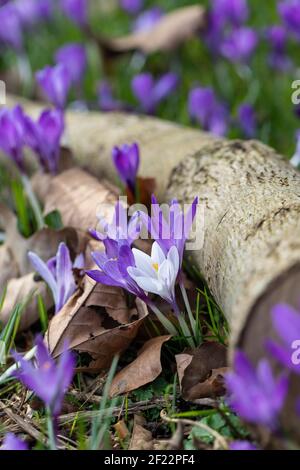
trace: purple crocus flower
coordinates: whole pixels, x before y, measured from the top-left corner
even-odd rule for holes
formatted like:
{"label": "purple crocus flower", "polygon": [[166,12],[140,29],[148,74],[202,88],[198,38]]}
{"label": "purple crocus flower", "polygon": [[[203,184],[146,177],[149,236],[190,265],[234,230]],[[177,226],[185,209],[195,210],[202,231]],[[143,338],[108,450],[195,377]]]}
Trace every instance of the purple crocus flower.
{"label": "purple crocus flower", "polygon": [[25,117],[21,106],[18,105],[12,109],[4,108],[0,109],[0,149],[8,156],[12,159],[22,173],[24,172],[24,157],[23,153],[24,139],[24,121]]}
{"label": "purple crocus flower", "polygon": [[114,165],[122,182],[130,189],[133,194],[135,194],[136,184],[137,175],[140,162],[140,153],[138,144],[136,143],[130,145],[124,145],[120,147],[114,147],[112,154],[112,157]]}
{"label": "purple crocus flower", "polygon": [[67,16],[75,23],[79,26],[83,28],[88,24],[88,4],[89,0],[61,0],[61,7],[66,16]]}
{"label": "purple crocus flower", "polygon": [[60,144],[64,129],[64,119],[63,112],[57,109],[54,110],[50,109],[42,112],[37,122],[35,122],[29,117],[25,117],[24,122],[25,132],[25,136],[24,138],[26,143],[38,156],[40,164],[44,171],[56,174],[58,170],[60,154]]}
{"label": "purple crocus flower", "polygon": [[55,304],[55,313],[58,313],[67,302],[76,290],[76,284],[74,279],[73,270],[75,268],[83,268],[84,261],[82,255],[77,256],[73,265],[71,260],[69,250],[65,244],[61,243],[58,248],[56,256],[50,259],[45,263],[39,256],[32,252],[28,253],[29,260],[34,268],[48,285],[52,293]]}
{"label": "purple crocus flower", "polygon": [[36,394],[45,404],[51,411],[53,418],[57,417],[60,412],[64,396],[72,380],[73,376],[75,363],[73,354],[68,351],[63,352],[58,364],[53,360],[46,347],[41,336],[36,338],[36,344],[37,350],[36,355],[37,367],[35,367],[31,361],[24,360],[22,356],[18,354],[14,354],[15,360],[21,365],[14,374],[22,383]]}
{"label": "purple crocus flower", "polygon": [[26,443],[18,438],[12,433],[7,433],[5,436],[2,446],[1,445],[0,450],[7,451],[24,451],[28,450],[28,447]]}
{"label": "purple crocus flower", "polygon": [[283,406],[288,390],[288,381],[287,376],[283,374],[275,380],[270,364],[265,358],[259,362],[256,371],[244,353],[240,351],[235,353],[234,363],[234,371],[227,374],[226,379],[227,388],[230,395],[229,400],[230,405],[239,416],[249,422],[264,425],[273,429],[277,427],[277,422],[278,416]]}
{"label": "purple crocus flower", "polygon": [[247,0],[213,0],[212,5],[212,14],[219,18],[223,24],[227,22],[234,26],[239,26],[243,24],[248,18],[249,13],[248,8]]}
{"label": "purple crocus flower", "polygon": [[254,108],[249,104],[245,103],[238,108],[238,124],[241,129],[243,132],[246,138],[252,138],[256,135],[257,127],[256,116]]}
{"label": "purple crocus flower", "polygon": [[0,7],[0,22],[1,26],[0,31],[0,42],[4,42],[4,43],[18,51],[22,50],[23,44],[23,38],[22,23],[16,7],[13,3],[9,3],[4,5],[5,6]]}
{"label": "purple crocus flower", "polygon": [[83,45],[75,43],[71,43],[62,47],[56,52],[55,57],[56,62],[62,64],[67,68],[69,73],[71,77],[72,82],[76,84],[80,84],[83,78],[87,65],[87,58],[85,48]]}
{"label": "purple crocus flower", "polygon": [[297,374],[300,374],[300,313],[290,306],[286,304],[278,304],[273,308],[271,313],[273,326],[276,332],[282,341],[280,344],[274,341],[269,340],[266,345],[268,350],[272,355],[276,359],[283,365]]}
{"label": "purple crocus flower", "polygon": [[53,4],[51,0],[16,0],[14,3],[15,6],[21,21],[22,27],[26,28],[30,27],[41,21],[48,20],[51,16],[53,12]]}
{"label": "purple crocus flower", "polygon": [[254,445],[248,441],[244,441],[238,440],[240,441],[234,441],[230,443],[230,450],[237,451],[247,451],[258,450],[258,448]]}
{"label": "purple crocus flower", "polygon": [[267,29],[265,34],[268,41],[270,45],[272,50],[269,56],[269,62],[272,67],[273,68],[278,70],[285,71],[292,67],[292,60],[288,57],[286,49],[287,37],[287,32],[286,28],[280,25],[274,25]]}
{"label": "purple crocus flower", "polygon": [[258,37],[256,32],[252,29],[248,27],[242,27],[232,31],[224,40],[220,48],[221,54],[229,60],[235,63],[242,62],[247,62],[253,54],[256,47],[258,43]]}
{"label": "purple crocus flower", "polygon": [[159,79],[155,82],[153,76],[149,73],[145,73],[135,76],[132,82],[132,89],[135,96],[138,101],[143,112],[151,114],[155,111],[158,104],[174,92],[178,85],[179,80],[177,75],[171,72],[164,75]]}
{"label": "purple crocus flower", "polygon": [[285,0],[278,3],[278,11],[285,25],[290,32],[298,39],[300,39],[300,0]]}
{"label": "purple crocus flower", "polygon": [[123,10],[132,15],[134,15],[141,11],[144,5],[144,0],[120,0],[120,5]]}
{"label": "purple crocus flower", "polygon": [[53,105],[62,110],[65,106],[67,98],[71,85],[71,74],[65,65],[58,64],[53,67],[47,66],[41,70],[36,73],[36,79],[44,94]]}
{"label": "purple crocus flower", "polygon": [[189,95],[189,100],[188,105],[189,109],[189,113],[192,119],[196,119],[200,123],[204,130],[211,132],[216,135],[223,136],[227,133],[228,125],[228,112],[225,106],[218,101],[212,88],[195,87],[197,88],[192,89]]}
{"label": "purple crocus flower", "polygon": [[160,20],[163,16],[164,14],[162,10],[158,7],[154,7],[144,12],[139,15],[135,21],[133,26],[133,30],[136,32],[146,32],[151,30]]}
{"label": "purple crocus flower", "polygon": [[126,110],[126,105],[120,101],[116,99],[113,95],[112,88],[109,82],[105,81],[103,81],[99,83],[98,90],[98,101],[100,109],[105,112],[119,111]]}

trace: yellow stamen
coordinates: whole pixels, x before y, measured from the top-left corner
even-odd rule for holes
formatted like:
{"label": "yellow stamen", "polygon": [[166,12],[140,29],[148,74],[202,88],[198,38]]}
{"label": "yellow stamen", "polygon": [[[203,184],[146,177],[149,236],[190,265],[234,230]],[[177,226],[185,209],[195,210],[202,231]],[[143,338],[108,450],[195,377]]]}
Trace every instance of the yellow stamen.
{"label": "yellow stamen", "polygon": [[153,263],[152,266],[156,272],[158,272],[159,266],[159,264],[157,263]]}

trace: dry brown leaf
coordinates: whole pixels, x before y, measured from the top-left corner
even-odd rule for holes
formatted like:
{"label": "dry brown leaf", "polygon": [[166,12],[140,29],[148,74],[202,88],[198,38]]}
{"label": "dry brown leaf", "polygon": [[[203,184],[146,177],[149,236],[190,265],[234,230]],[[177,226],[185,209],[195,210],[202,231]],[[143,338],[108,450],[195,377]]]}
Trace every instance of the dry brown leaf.
{"label": "dry brown leaf", "polygon": [[154,26],[150,31],[138,32],[120,38],[99,40],[101,46],[109,53],[124,53],[135,50],[139,50],[146,54],[150,54],[159,51],[166,51],[173,50],[189,39],[195,36],[205,28],[206,24],[206,11],[202,6],[194,5],[180,8],[162,17]]}
{"label": "dry brown leaf", "polygon": [[138,415],[134,415],[134,424],[131,438],[129,446],[129,450],[154,450],[154,441],[151,432],[145,429],[146,421],[142,416]]}
{"label": "dry brown leaf", "polygon": [[1,247],[0,245],[0,288],[2,289],[10,279],[14,278],[18,276],[19,272],[18,266],[14,258],[10,248],[6,245],[2,245]]}
{"label": "dry brown leaf", "polygon": [[148,314],[148,310],[143,302],[137,299],[135,308],[125,310],[125,296],[123,290],[119,288],[113,288],[97,284],[86,275],[83,292],[77,291],[74,295],[58,314],[54,316],[50,323],[45,337],[50,351],[54,357],[58,356],[63,352],[66,340],[68,347],[81,353],[87,353],[92,360],[87,367],[80,369],[96,372],[108,367],[113,357],[125,351],[136,335],[140,326]]}
{"label": "dry brown leaf", "polygon": [[119,421],[114,425],[114,428],[120,440],[125,440],[129,434],[129,431],[127,426],[124,420],[123,419]]}
{"label": "dry brown leaf", "polygon": [[111,185],[108,185],[104,182],[100,182],[95,178],[79,168],[73,168],[63,172],[52,179],[49,187],[49,191],[44,201],[44,213],[46,214],[56,210],[60,212],[64,226],[68,226],[73,227],[80,231],[86,231],[91,228],[95,228],[97,224],[97,214],[100,214],[109,221],[112,219],[115,204],[119,193],[117,189],[113,190]]}
{"label": "dry brown leaf", "polygon": [[182,354],[176,356],[176,360],[182,395],[185,400],[197,402],[197,399],[214,397],[219,396],[224,394],[224,383],[223,378],[224,374],[227,370],[226,366],[227,364],[227,351],[226,347],[216,342],[207,342],[202,344],[199,348],[193,350],[189,350]]}
{"label": "dry brown leaf", "polygon": [[[15,306],[19,302],[24,302],[24,300],[34,292],[42,295],[46,308],[49,309],[53,304],[52,296],[50,295],[44,282],[36,282],[34,278],[34,274],[31,273],[17,279],[12,279],[8,282],[6,295],[4,303],[0,313],[0,319],[1,323],[6,324]],[[38,320],[39,316],[36,296],[33,296],[23,312],[21,318],[19,328],[20,331],[25,330]]]}
{"label": "dry brown leaf", "polygon": [[172,337],[169,335],[149,339],[138,353],[138,357],[131,363],[118,373],[116,375],[113,380],[110,391],[110,395],[113,396],[126,393],[139,388],[144,385],[153,381],[159,376],[162,371],[161,360],[161,349],[164,343]]}

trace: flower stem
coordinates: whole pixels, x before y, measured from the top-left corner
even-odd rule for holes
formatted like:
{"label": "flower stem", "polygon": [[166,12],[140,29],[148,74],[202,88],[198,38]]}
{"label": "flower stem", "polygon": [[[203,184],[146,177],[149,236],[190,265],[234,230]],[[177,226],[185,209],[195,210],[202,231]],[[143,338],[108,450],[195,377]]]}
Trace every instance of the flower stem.
{"label": "flower stem", "polygon": [[57,450],[56,439],[54,427],[54,420],[50,409],[48,407],[47,410],[47,426],[48,430],[49,446],[50,450]]}
{"label": "flower stem", "polygon": [[39,202],[38,201],[32,189],[32,187],[30,181],[27,176],[23,174],[21,178],[22,178],[22,182],[27,196],[34,214],[37,225],[37,229],[40,230],[45,226],[44,221]]}
{"label": "flower stem", "polygon": [[183,282],[181,280],[180,285],[180,287],[184,302],[188,315],[190,324],[193,332],[194,338],[197,338],[197,328],[196,321],[193,315],[190,305],[185,287]]}
{"label": "flower stem", "polygon": [[191,348],[195,348],[195,344],[190,330],[182,314],[179,317],[178,315],[178,320],[183,333],[186,339],[186,340]]}
{"label": "flower stem", "polygon": [[151,302],[149,305],[152,310],[156,315],[159,320],[167,331],[173,336],[178,336],[178,332],[176,328],[155,305]]}

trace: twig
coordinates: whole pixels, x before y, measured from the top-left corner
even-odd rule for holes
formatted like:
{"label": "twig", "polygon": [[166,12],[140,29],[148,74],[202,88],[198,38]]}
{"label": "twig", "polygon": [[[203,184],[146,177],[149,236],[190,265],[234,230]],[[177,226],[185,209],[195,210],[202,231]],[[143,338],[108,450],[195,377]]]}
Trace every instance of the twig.
{"label": "twig", "polygon": [[160,414],[161,417],[165,422],[172,423],[182,424],[194,426],[204,430],[213,436],[215,439],[224,450],[228,450],[228,445],[226,440],[216,431],[204,423],[186,419],[169,418],[166,413],[163,409]]}

